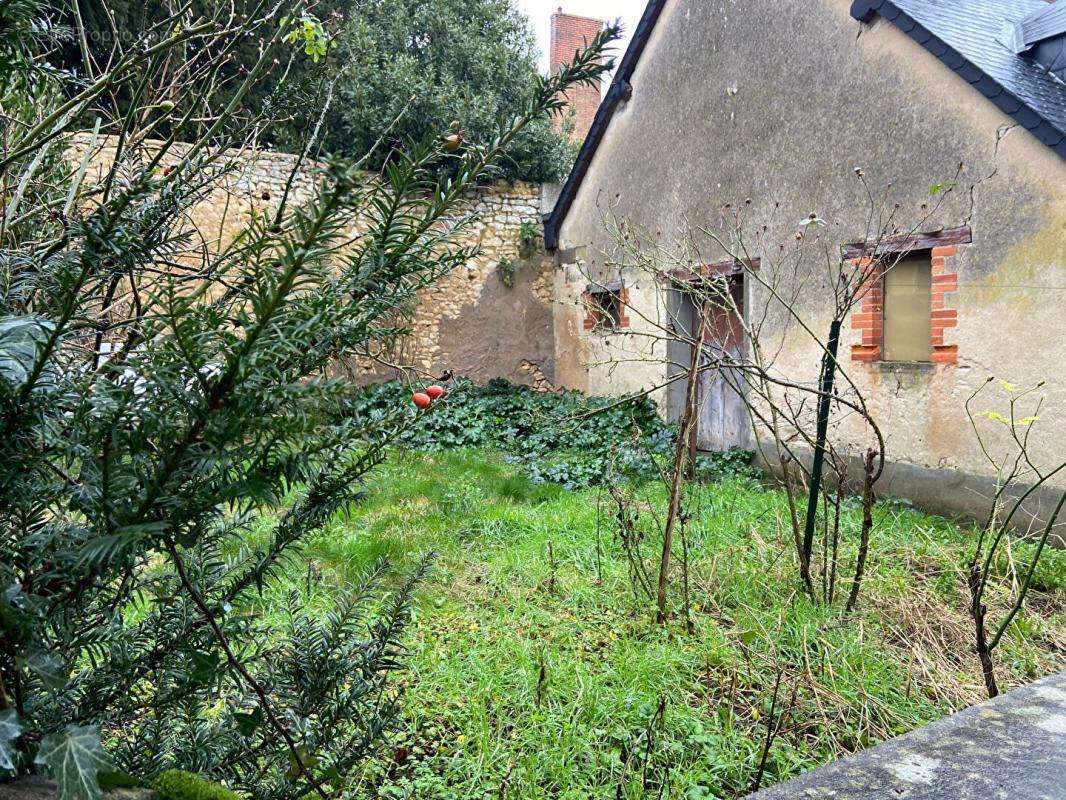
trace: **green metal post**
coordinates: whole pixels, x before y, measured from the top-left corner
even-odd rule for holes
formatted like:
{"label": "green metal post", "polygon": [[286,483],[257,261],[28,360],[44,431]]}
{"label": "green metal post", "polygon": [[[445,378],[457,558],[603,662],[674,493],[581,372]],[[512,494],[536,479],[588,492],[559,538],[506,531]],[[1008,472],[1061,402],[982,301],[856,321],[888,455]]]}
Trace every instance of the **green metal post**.
{"label": "green metal post", "polygon": [[823,356],[819,388],[820,392],[817,413],[817,423],[815,443],[811,472],[803,542],[803,564],[804,580],[810,585],[810,567],[818,500],[822,479],[831,398],[834,385],[841,321],[835,318],[831,324],[826,351]]}

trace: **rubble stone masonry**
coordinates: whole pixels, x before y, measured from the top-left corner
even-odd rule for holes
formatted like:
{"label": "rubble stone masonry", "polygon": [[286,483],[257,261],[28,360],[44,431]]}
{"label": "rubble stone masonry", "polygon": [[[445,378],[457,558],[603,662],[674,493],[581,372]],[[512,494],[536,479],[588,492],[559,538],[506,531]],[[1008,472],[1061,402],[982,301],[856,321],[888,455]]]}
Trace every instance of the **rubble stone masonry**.
{"label": "rubble stone masonry", "polygon": [[[423,291],[409,321],[411,333],[380,359],[345,365],[349,375],[359,382],[371,382],[397,376],[397,370],[384,362],[438,375],[446,368],[480,383],[498,377],[544,389],[552,388],[553,358],[551,300],[553,280],[551,261],[543,255],[539,238],[533,247],[521,247],[521,230],[539,232],[540,188],[537,184],[498,182],[474,192],[456,211],[460,216],[472,211],[474,219],[457,245],[478,245],[480,254]],[[261,150],[229,151],[224,160],[229,168],[189,212],[190,227],[201,242],[214,249],[228,242],[247,225],[253,214],[268,214],[276,209],[295,161],[294,155]],[[98,180],[115,157],[114,141],[96,141],[85,181]],[[306,203],[314,194],[314,164],[299,171],[291,189],[290,204]],[[89,135],[78,135],[69,151],[70,160],[80,163],[90,143]],[[162,169],[177,163],[186,146],[177,145],[160,165]],[[353,234],[359,225],[353,221]]]}

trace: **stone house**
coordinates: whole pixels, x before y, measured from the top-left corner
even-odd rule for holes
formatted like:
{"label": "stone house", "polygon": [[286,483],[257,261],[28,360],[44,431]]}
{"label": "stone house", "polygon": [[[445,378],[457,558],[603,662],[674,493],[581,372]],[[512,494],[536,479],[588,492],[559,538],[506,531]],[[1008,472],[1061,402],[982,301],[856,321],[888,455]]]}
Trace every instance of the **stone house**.
{"label": "stone house", "polygon": [[[1066,457],[1066,11],[1066,0],[804,0],[651,0],[594,120],[575,167],[545,223],[545,243],[556,259],[553,314],[554,380],[560,385],[606,396],[651,388],[665,415],[677,417],[682,382],[672,382],[670,345],[650,333],[676,303],[668,287],[628,268],[617,256],[619,224],[641,229],[678,257],[672,236],[695,238],[702,268],[727,256],[698,226],[722,219],[723,209],[743,205],[745,218],[761,226],[760,243],[790,242],[809,213],[831,223],[843,252],[864,253],[869,205],[862,180],[900,210],[901,229],[913,235],[891,245],[906,256],[897,278],[881,277],[845,322],[838,363],[866,398],[886,438],[889,467],[880,489],[943,511],[979,515],[986,510],[995,477],[973,435],[964,405],[991,374],[1025,387],[1043,382],[1039,429],[1031,444],[1034,457],[1046,465]],[[776,364],[792,381],[816,381],[822,350],[810,337],[782,335]],[[705,447],[751,446],[751,425],[703,407],[701,441]],[[819,331],[830,321],[821,286],[811,285],[796,298],[797,310]],[[1031,525],[1066,488],[1064,472],[1026,505]],[[755,309],[766,304],[759,287],[737,280],[738,306]],[[731,401],[708,391],[703,406]]]}

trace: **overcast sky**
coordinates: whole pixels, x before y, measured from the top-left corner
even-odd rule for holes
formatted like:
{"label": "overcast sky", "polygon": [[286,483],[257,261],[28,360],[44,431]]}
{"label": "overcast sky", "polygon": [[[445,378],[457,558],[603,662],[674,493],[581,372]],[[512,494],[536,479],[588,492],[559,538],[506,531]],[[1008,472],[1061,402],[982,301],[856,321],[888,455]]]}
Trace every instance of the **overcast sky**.
{"label": "overcast sky", "polygon": [[606,20],[620,19],[624,29],[622,40],[616,44],[617,49],[614,54],[616,61],[620,58],[632,32],[638,22],[646,4],[646,0],[512,0],[516,7],[530,19],[541,53],[540,67],[543,72],[547,72],[550,29],[550,15],[562,5],[563,12]]}

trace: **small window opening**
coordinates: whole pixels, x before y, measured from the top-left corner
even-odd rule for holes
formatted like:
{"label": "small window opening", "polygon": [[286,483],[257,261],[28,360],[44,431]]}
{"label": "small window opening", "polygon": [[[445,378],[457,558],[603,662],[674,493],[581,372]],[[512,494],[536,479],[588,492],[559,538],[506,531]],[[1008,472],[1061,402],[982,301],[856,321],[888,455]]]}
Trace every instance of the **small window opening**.
{"label": "small window opening", "polygon": [[616,290],[603,289],[590,292],[590,299],[592,306],[592,313],[596,316],[596,328],[607,329],[613,329],[619,327],[622,321],[623,313],[623,303],[620,289]]}
{"label": "small window opening", "polygon": [[931,323],[932,277],[930,251],[924,251],[907,255],[886,268],[883,278],[883,360],[897,362],[927,362],[931,360]]}

